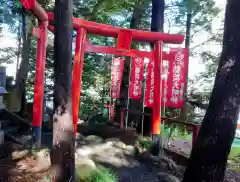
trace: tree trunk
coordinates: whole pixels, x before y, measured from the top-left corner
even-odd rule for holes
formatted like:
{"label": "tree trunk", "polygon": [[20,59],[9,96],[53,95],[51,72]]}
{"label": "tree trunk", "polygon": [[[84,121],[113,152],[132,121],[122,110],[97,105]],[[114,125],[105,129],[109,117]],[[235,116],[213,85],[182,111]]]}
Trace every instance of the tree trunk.
{"label": "tree trunk", "polygon": [[17,56],[16,71],[16,76],[17,78],[17,74],[19,66],[20,59],[21,49],[21,40],[22,42],[21,32],[22,26],[20,22],[21,22],[21,18],[19,18],[18,33],[17,32],[18,42]]}
{"label": "tree trunk", "polygon": [[192,17],[192,13],[190,12],[191,13],[187,13],[186,28],[186,33],[185,44],[185,48],[189,48],[190,46],[190,42],[191,28]]}
{"label": "tree trunk", "polygon": [[16,86],[11,92],[10,106],[9,110],[15,112],[19,112],[19,110],[21,114],[23,114],[25,109],[26,99],[23,99],[24,96],[25,98],[25,89],[28,71],[29,71],[29,50],[31,43],[31,38],[30,40],[31,34],[30,36],[31,32],[27,31],[27,24],[26,26],[27,18],[26,13],[23,7],[22,10],[22,39],[23,43],[22,48],[22,58],[19,69],[18,70],[16,74]]}
{"label": "tree trunk", "polygon": [[[186,33],[185,44],[185,48],[190,48],[190,42],[191,28],[192,16],[192,12],[189,12],[188,14],[187,12],[186,28]],[[187,82],[186,80],[186,85],[184,91],[184,95],[185,99],[184,99],[185,101],[184,106],[181,110],[180,115],[180,119],[187,120],[188,120],[188,111],[187,98],[187,94],[188,78],[188,70],[186,73]]]}
{"label": "tree trunk", "polygon": [[[131,59],[130,57],[126,57],[124,65],[123,77],[122,79],[120,99],[120,104],[116,106],[116,112],[117,118],[120,118],[119,112],[120,113],[119,107],[126,107],[126,105],[128,97],[128,92],[130,68]],[[135,2],[134,10],[133,11],[132,18],[130,22],[130,29],[137,29],[140,27],[141,23],[141,19],[142,19],[144,15],[142,12],[146,11],[146,10],[148,7],[148,1],[144,0],[140,0]],[[129,120],[134,119],[134,116],[129,115],[128,121]],[[137,48],[136,44],[132,44],[132,46],[131,48],[135,49]],[[134,102],[133,101],[133,105],[139,105],[139,101],[138,104],[137,104]]]}
{"label": "tree trunk", "polygon": [[[152,0],[152,10],[151,27],[151,31],[154,32],[163,32],[164,24],[164,17],[165,1],[163,0]],[[162,134],[154,135],[156,134],[152,135],[153,144],[152,151],[153,155],[162,155],[163,153],[163,147],[162,149],[163,143],[163,139]],[[154,44],[151,44],[151,48],[153,52],[154,49]],[[152,123],[152,119],[150,120],[148,119],[147,121]],[[153,113],[152,110],[151,108],[151,113]],[[145,120],[144,122],[146,122]]]}
{"label": "tree trunk", "polygon": [[152,0],[152,10],[151,27],[151,31],[154,32],[163,32],[164,24],[164,11],[165,1],[163,0]]}
{"label": "tree trunk", "polygon": [[63,1],[59,0],[55,0],[55,9],[54,13],[55,19],[55,37],[54,42],[55,48],[54,77],[55,80],[54,85],[54,104],[53,127],[53,146],[51,158],[52,166],[56,173],[56,182],[71,181],[75,181],[75,161],[74,148],[75,140],[73,131],[72,114],[72,95],[71,91],[72,81],[72,35],[73,31],[72,24],[72,18],[73,14],[72,9],[72,0],[67,0]]}
{"label": "tree trunk", "polygon": [[223,47],[212,93],[206,113],[202,123],[200,131],[196,142],[192,150],[188,166],[185,172],[183,182],[190,182],[188,181],[200,182],[204,181],[219,182],[223,181],[225,171],[228,157],[235,134],[239,112],[240,96],[240,78],[239,74],[240,66],[240,54],[239,50],[240,46],[240,36],[239,32],[240,28],[240,23],[239,19],[240,13],[240,0],[228,0],[226,8],[223,43]]}

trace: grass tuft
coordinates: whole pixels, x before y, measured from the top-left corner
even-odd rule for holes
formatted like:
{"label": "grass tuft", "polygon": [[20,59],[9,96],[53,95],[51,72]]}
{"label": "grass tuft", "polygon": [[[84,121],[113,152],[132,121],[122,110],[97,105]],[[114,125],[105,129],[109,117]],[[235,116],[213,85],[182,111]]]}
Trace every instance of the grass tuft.
{"label": "grass tuft", "polygon": [[89,167],[83,166],[85,167],[77,167],[76,172],[76,181],[79,182],[117,182],[117,176],[115,172],[113,170],[99,166],[98,167],[94,169]]}

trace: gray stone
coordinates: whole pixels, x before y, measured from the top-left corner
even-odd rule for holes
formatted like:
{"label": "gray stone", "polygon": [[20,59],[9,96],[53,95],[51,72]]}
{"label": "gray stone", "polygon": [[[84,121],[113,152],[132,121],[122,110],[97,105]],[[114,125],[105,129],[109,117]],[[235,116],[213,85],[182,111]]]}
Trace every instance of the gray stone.
{"label": "gray stone", "polygon": [[112,144],[116,147],[123,149],[127,148],[126,147],[125,143],[124,143],[120,141],[119,142],[115,142]]}
{"label": "gray stone", "polygon": [[112,142],[113,146],[123,149],[127,148],[126,147],[126,144],[122,142],[122,141],[117,138],[110,138],[104,141],[108,142]]}
{"label": "gray stone", "polygon": [[79,155],[75,154],[75,165],[77,166],[81,166],[81,167],[85,166],[93,168],[97,167],[96,166],[94,162],[92,162],[94,161],[84,156]]}
{"label": "gray stone", "polygon": [[76,138],[76,140],[85,140],[85,138],[81,133],[77,133]]}
{"label": "gray stone", "polygon": [[179,179],[175,177],[175,176],[162,172],[160,172],[157,174],[158,182],[181,182],[178,180]]}
{"label": "gray stone", "polygon": [[97,153],[101,153],[101,152],[106,150],[110,148],[108,147],[111,147],[111,143],[100,143],[102,144],[91,145],[87,145],[77,148],[76,149],[76,153],[81,156],[87,156],[94,155],[95,153],[99,154]]}
{"label": "gray stone", "polygon": [[84,120],[78,119],[77,125],[78,124],[83,124],[84,122]]}
{"label": "gray stone", "polygon": [[35,153],[34,155],[36,158],[36,162],[37,162],[35,167],[29,170],[31,172],[38,172],[47,170],[51,166],[50,151],[46,148],[41,150],[40,151]]}
{"label": "gray stone", "polygon": [[29,153],[29,151],[27,150],[22,150],[20,151],[16,151],[12,152],[11,157],[12,155],[12,160],[17,160],[27,156]]}
{"label": "gray stone", "polygon": [[[27,160],[24,159],[17,162],[16,164],[16,168],[21,171],[30,172],[35,173],[45,171],[49,169],[51,165],[50,156],[50,154],[48,150],[46,149],[41,149],[41,150],[33,152],[33,156],[32,156]],[[24,153],[23,151],[22,155]]]}
{"label": "gray stone", "polygon": [[136,152],[136,150],[134,146],[130,145],[126,145],[124,152],[124,154],[130,155],[134,156]]}
{"label": "gray stone", "polygon": [[110,141],[113,142],[117,142],[122,141],[120,139],[116,138],[109,138],[105,140],[106,142]]}
{"label": "gray stone", "polygon": [[94,135],[90,135],[86,137],[85,138],[85,142],[86,140],[87,144],[99,144],[103,142],[103,139],[101,137]]}

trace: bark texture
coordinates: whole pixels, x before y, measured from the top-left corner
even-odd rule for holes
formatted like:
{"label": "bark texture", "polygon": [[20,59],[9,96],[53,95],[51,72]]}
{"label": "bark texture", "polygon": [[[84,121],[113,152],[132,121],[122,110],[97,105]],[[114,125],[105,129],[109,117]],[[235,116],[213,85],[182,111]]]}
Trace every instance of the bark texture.
{"label": "bark texture", "polygon": [[[25,111],[26,97],[25,93],[25,89],[28,71],[29,71],[29,51],[31,44],[31,31],[27,31],[27,25],[28,19],[25,11],[23,7],[21,12],[22,16],[22,23],[21,28],[22,38],[21,38],[23,43],[22,46],[22,50],[21,61],[19,69],[17,69],[16,78],[16,84],[14,88],[10,90],[10,97],[9,110],[13,112],[19,112],[20,115],[23,116]],[[30,28],[33,26],[31,25],[28,27]]]}
{"label": "bark texture", "polygon": [[[190,48],[190,40],[192,19],[192,12],[188,12],[190,13],[187,13],[186,22],[186,33],[185,44],[185,48]],[[186,80],[186,85],[184,89],[184,93],[185,101],[184,106],[181,110],[180,117],[180,119],[184,120],[188,120],[188,109],[187,98],[187,94],[188,78],[188,70],[187,70],[186,74],[187,82]]]}
{"label": "bark texture", "polygon": [[55,81],[54,90],[54,104],[53,127],[53,146],[51,158],[52,167],[56,170],[56,182],[71,181],[75,181],[75,166],[74,143],[74,139],[72,117],[72,101],[71,99],[72,95],[71,91],[72,81],[72,20],[72,0],[56,0],[55,3],[55,37],[54,42],[55,48],[54,77]]}
{"label": "bark texture", "polygon": [[[120,94],[119,104],[116,105],[116,118],[119,119],[120,117],[119,113],[120,113],[119,107],[126,107],[127,105],[128,92],[130,68],[131,59],[130,57],[126,57],[125,59],[123,75]],[[144,16],[144,12],[147,10],[149,2],[149,0],[139,0],[135,2],[135,3],[132,16],[130,23],[130,29],[139,29],[139,28],[141,25],[141,21]],[[130,104],[129,102],[130,108],[136,109],[142,109],[138,107],[142,104],[139,103],[139,101],[130,100]],[[128,121],[132,121],[136,119],[136,115],[129,113],[128,116]],[[135,42],[131,47],[133,49],[137,49],[137,46]]]}
{"label": "bark texture", "polygon": [[223,44],[223,47],[212,93],[210,100],[196,143],[193,148],[187,168],[184,177],[183,182],[191,182],[189,181],[200,182],[204,181],[211,182],[219,182],[223,181],[225,171],[228,157],[234,137],[239,113],[240,95],[240,76],[239,72],[240,68],[240,32],[239,34],[240,26],[240,22],[239,18],[240,14],[240,0],[228,0],[226,8]]}

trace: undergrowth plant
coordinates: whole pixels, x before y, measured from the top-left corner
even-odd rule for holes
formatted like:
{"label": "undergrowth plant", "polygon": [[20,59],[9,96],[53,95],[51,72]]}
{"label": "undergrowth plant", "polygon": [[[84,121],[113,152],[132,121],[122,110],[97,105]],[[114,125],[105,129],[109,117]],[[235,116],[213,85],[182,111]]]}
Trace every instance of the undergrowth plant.
{"label": "undergrowth plant", "polygon": [[93,169],[93,168],[88,167],[84,166],[83,168],[77,168],[76,171],[76,181],[79,182],[118,182],[116,173],[112,170],[108,168],[105,168],[101,166],[97,166],[99,167]]}
{"label": "undergrowth plant", "polygon": [[152,147],[152,140],[150,139],[140,139],[139,142],[140,147],[143,148],[144,148],[148,151],[150,151]]}

